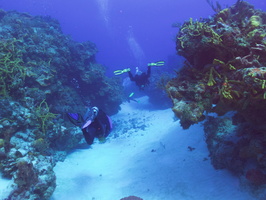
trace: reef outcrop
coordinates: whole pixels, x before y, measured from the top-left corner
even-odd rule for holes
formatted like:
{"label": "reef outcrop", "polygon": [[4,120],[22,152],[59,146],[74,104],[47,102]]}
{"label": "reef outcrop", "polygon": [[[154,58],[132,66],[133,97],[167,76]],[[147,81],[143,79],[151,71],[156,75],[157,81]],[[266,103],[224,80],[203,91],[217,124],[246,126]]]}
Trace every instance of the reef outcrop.
{"label": "reef outcrop", "polygon": [[[249,169],[246,163],[253,162],[253,168],[265,175],[266,165],[265,160],[266,150],[265,146],[266,142],[266,125],[265,127],[266,111],[266,13],[260,10],[256,10],[253,6],[243,1],[237,1],[234,5],[222,10],[217,9],[217,13],[213,16],[205,19],[195,20],[191,19],[182,25],[176,37],[176,45],[177,53],[186,59],[184,66],[178,73],[176,77],[167,83],[167,91],[173,102],[173,111],[179,119],[183,128],[188,128],[192,125],[204,120],[209,113],[213,112],[219,116],[223,116],[231,110],[235,113],[233,117],[217,118],[209,117],[205,123],[206,139],[210,150],[213,165],[217,168],[227,168],[239,174],[245,175]],[[261,179],[258,183],[265,183]]]}
{"label": "reef outcrop", "polygon": [[0,168],[3,176],[13,180],[13,189],[11,193],[6,195],[8,199],[49,199],[56,186],[53,168],[57,160],[64,160],[66,153],[77,145],[83,137],[80,130],[68,124],[64,114],[68,112],[77,112],[84,113],[85,106],[98,106],[110,115],[119,111],[122,100],[122,87],[119,79],[105,77],[105,67],[96,62],[95,57],[97,50],[93,42],[78,43],[62,33],[59,23],[50,17],[32,16],[26,13],[0,10],[0,127]]}

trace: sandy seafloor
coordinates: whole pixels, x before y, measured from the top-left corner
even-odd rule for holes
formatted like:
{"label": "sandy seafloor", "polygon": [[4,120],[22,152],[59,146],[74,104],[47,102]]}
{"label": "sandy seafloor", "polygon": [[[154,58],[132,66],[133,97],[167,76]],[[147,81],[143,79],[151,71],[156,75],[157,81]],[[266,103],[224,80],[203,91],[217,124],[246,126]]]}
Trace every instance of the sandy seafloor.
{"label": "sandy seafloor", "polygon": [[[254,198],[240,189],[238,178],[234,177],[226,170],[215,170],[211,164],[208,157],[208,152],[204,138],[203,127],[200,125],[194,125],[188,130],[183,130],[180,126],[179,122],[175,120],[174,115],[171,109],[161,110],[152,110],[146,98],[142,98],[139,103],[132,102],[123,104],[120,112],[111,118],[115,121],[116,126],[109,140],[105,144],[96,143],[89,149],[85,149],[77,150],[68,156],[65,161],[57,164],[55,168],[57,179],[57,187],[52,199],[55,200],[67,199],[88,200],[119,200],[123,197],[131,195],[139,196],[145,200],[223,200],[227,199],[238,200],[251,200]],[[188,145],[196,149],[193,151],[188,151]],[[115,134],[121,135],[118,137],[114,137]],[[205,162],[204,158],[208,158]]]}
{"label": "sandy seafloor", "polygon": [[[146,200],[223,200],[227,199],[236,200],[251,200],[255,199],[240,188],[238,178],[234,177],[226,170],[215,170],[211,164],[208,156],[208,152],[204,138],[203,128],[200,124],[192,126],[189,130],[183,130],[170,108],[165,110],[153,110],[145,97],[140,99],[140,103],[131,102],[123,104],[119,113],[112,117],[114,124],[114,129],[110,137],[105,143],[101,144],[98,141],[89,148],[76,150],[68,156],[64,162],[59,162],[54,169],[57,177],[57,187],[51,200],[119,200],[124,197],[131,195],[138,196]],[[1,180],[1,187],[4,188],[7,181]],[[195,148],[192,152],[188,150],[188,146]]]}

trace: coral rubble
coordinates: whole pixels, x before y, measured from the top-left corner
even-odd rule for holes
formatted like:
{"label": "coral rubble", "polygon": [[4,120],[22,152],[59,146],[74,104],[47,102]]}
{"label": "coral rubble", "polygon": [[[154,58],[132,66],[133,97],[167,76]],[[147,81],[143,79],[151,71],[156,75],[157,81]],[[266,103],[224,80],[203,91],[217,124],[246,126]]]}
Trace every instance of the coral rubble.
{"label": "coral rubble", "polygon": [[[184,129],[207,118],[206,113],[214,112],[221,116],[225,115],[228,111],[233,111],[236,113],[233,118],[225,118],[221,119],[209,117],[205,123],[206,140],[211,153],[212,161],[213,165],[217,168],[227,168],[241,175],[245,175],[248,172],[247,177],[251,180],[259,174],[266,174],[266,164],[265,160],[266,152],[265,144],[266,128],[265,124],[266,112],[266,13],[260,10],[256,10],[253,6],[243,1],[238,1],[232,6],[222,10],[218,9],[216,14],[210,18],[197,20],[190,19],[183,24],[176,37],[176,45],[177,53],[186,59],[185,63],[182,69],[178,72],[177,77],[168,82],[167,87],[168,93],[173,102],[173,111],[179,119]],[[251,163],[256,171],[248,171]],[[256,183],[266,184],[264,180],[259,180]],[[224,131],[219,130],[224,126]],[[225,128],[233,128],[226,131]]]}
{"label": "coral rubble", "polygon": [[2,175],[13,180],[13,191],[8,195],[7,199],[49,199],[56,186],[53,168],[57,160],[63,160],[67,152],[75,147],[82,140],[82,134],[80,130],[71,126],[64,118],[66,112],[78,111],[84,113],[84,106],[99,106],[109,114],[114,114],[119,111],[122,100],[122,87],[119,79],[105,77],[105,68],[96,62],[95,57],[97,50],[94,44],[88,41],[81,43],[76,42],[62,33],[59,23],[50,17],[32,16],[26,13],[20,13],[13,11],[8,12],[0,10],[0,109],[0,167]]}

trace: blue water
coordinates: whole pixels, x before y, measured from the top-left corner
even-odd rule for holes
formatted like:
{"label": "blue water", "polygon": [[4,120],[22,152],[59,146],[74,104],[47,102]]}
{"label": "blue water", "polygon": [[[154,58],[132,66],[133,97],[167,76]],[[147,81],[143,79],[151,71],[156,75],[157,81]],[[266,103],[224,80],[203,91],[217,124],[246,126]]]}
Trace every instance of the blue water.
{"label": "blue water", "polygon": [[[16,10],[22,12],[27,12],[33,15],[48,15],[59,20],[64,33],[72,36],[74,40],[81,42],[89,40],[95,43],[99,51],[96,58],[99,63],[103,64],[107,67],[110,74],[114,69],[121,68],[141,66],[146,66],[147,63],[159,60],[163,60],[167,61],[176,54],[175,47],[175,35],[178,30],[172,27],[172,23],[181,23],[190,18],[198,19],[207,17],[215,13],[208,4],[206,0],[114,0],[20,0],[1,0],[0,3],[1,8],[7,10]],[[266,5],[265,0],[252,0],[248,1],[258,9],[266,10]],[[220,4],[224,7],[234,4],[237,0],[219,0]]]}

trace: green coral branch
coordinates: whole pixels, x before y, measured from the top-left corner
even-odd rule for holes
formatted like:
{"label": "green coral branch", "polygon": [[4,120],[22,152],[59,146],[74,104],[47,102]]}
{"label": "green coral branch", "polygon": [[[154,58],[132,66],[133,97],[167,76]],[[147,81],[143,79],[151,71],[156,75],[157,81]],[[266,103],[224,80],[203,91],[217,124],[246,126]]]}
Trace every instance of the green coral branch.
{"label": "green coral branch", "polygon": [[35,113],[37,117],[39,122],[40,122],[39,128],[40,128],[43,134],[45,134],[49,125],[53,124],[52,121],[52,120],[56,118],[57,114],[52,113],[51,114],[50,109],[45,99],[44,99],[37,108],[36,107]]}
{"label": "green coral branch", "polygon": [[232,70],[236,70],[236,69],[230,62],[226,63],[218,59],[214,59],[213,61],[213,65],[218,65],[222,66],[225,70],[229,70],[227,69]]}
{"label": "green coral branch", "polygon": [[262,80],[262,89],[265,89],[265,86],[266,80]]}
{"label": "green coral branch", "polygon": [[180,45],[183,49],[186,41],[189,41],[189,37],[193,37],[194,38],[200,36],[206,35],[210,35],[212,37],[208,38],[208,43],[212,43],[216,45],[221,44],[222,40],[221,36],[212,29],[213,28],[209,26],[205,23],[204,23],[197,21],[193,21],[193,19],[191,17],[188,23],[187,21],[183,26],[184,27],[180,30],[182,37],[177,37],[178,41],[179,39]]}
{"label": "green coral branch", "polygon": [[[0,43],[0,86],[0,94],[5,98],[6,98],[11,94],[9,94],[11,89],[16,88],[16,86],[21,84],[25,79],[26,75],[26,71],[24,66],[22,65],[23,61],[22,62],[21,56],[18,56],[18,51],[15,50],[14,44],[17,40],[11,40],[13,41],[5,42]],[[11,48],[8,47],[11,45]]]}
{"label": "green coral branch", "polygon": [[232,89],[231,91],[231,86],[229,85],[228,80],[226,77],[225,80],[223,84],[222,83],[222,87],[219,92],[221,96],[222,95],[224,98],[229,99],[233,99],[233,96],[231,95]]}
{"label": "green coral branch", "polygon": [[214,78],[213,73],[217,75],[215,76],[219,76],[217,77],[221,78],[221,75],[212,67],[211,67],[209,75],[208,83],[207,84],[208,86],[212,86],[216,84],[216,82]]}
{"label": "green coral branch", "polygon": [[222,96],[227,99],[233,99],[233,95],[232,97],[230,90],[228,90],[223,87],[221,87],[223,88],[219,91]]}

